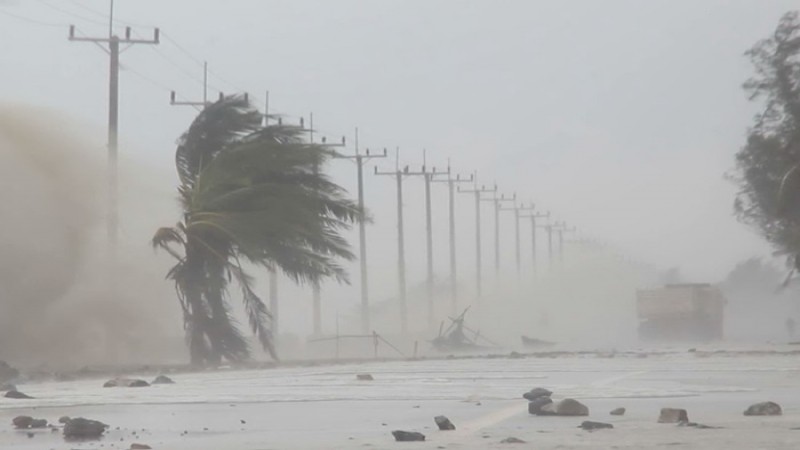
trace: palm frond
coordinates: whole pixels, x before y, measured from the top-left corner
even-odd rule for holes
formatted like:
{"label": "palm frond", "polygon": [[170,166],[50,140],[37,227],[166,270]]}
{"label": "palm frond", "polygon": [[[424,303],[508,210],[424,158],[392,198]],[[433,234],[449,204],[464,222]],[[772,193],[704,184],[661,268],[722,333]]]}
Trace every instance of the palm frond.
{"label": "palm frond", "polygon": [[176,151],[176,167],[182,184],[186,186],[192,186],[204,165],[212,161],[224,149],[229,145],[258,130],[261,123],[261,114],[250,106],[245,96],[227,96],[210,105],[204,109],[193,122],[187,132],[182,135],[178,142],[178,147]]}

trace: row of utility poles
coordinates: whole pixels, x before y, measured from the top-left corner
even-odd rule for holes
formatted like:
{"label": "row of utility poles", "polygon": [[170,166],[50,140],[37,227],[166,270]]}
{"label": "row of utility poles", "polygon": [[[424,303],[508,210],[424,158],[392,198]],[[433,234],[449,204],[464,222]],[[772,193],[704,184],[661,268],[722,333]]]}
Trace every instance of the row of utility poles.
{"label": "row of utility poles", "polygon": [[[449,163],[445,171],[437,171],[435,167],[428,169],[425,156],[420,171],[411,171],[408,166],[400,169],[398,149],[398,161],[393,171],[373,171],[377,175],[394,177],[396,185],[397,211],[398,290],[402,333],[408,333],[408,321],[404,225],[403,214],[403,182],[405,177],[422,177],[425,188],[426,236],[426,260],[427,264],[426,293],[429,328],[434,326],[434,282],[431,183],[445,183],[448,189],[450,290],[452,313],[457,312],[459,298],[457,277],[455,192],[473,195],[475,204],[476,300],[483,298],[483,284],[481,230],[481,202],[487,202],[493,205],[494,222],[495,272],[500,272],[500,215],[502,211],[513,211],[515,223],[515,257],[517,274],[521,275],[520,219],[530,219],[533,264],[534,272],[537,267],[536,230],[543,229],[547,232],[549,263],[553,265],[553,238],[556,233],[559,244],[559,261],[563,261],[563,234],[576,231],[562,222],[549,223],[550,214],[536,212],[533,204],[525,205],[517,203],[516,194],[508,197],[498,193],[497,185],[490,188],[477,185],[477,173],[466,177],[452,174]],[[126,26],[123,38],[113,34],[113,4],[112,0],[109,24],[109,35],[105,37],[78,36],[74,26],[70,26],[68,38],[72,41],[92,42],[102,48],[110,55],[109,76],[108,154],[108,236],[112,253],[116,244],[118,232],[118,181],[117,176],[120,45],[148,44],[159,45],[159,28],[154,30],[152,39],[132,38],[131,28]],[[365,335],[371,331],[370,320],[366,228],[366,221],[362,219],[359,223],[359,239],[361,306],[361,330]],[[365,212],[364,189],[364,167],[371,159],[387,157],[386,149],[382,153],[360,152],[358,144],[358,129],[356,129],[354,154],[348,155],[337,153],[334,157],[353,161],[357,166],[358,206]],[[201,110],[212,103],[208,98],[207,80],[208,68],[204,62],[203,100],[178,101],[174,90],[170,96],[170,104],[176,106],[191,106]],[[277,277],[276,271],[270,271],[270,308],[274,318],[273,331],[277,336],[279,311]],[[312,321],[314,334],[322,334],[320,285],[314,284],[313,289]],[[301,118],[300,127],[308,131],[310,142],[314,142],[313,113],[307,130]],[[269,105],[269,92],[267,92],[263,126],[270,126]],[[321,144],[332,147],[343,147],[346,143],[329,143],[323,137]],[[547,225],[537,225],[537,219],[548,219]],[[474,184],[471,188],[461,188],[462,183]],[[108,50],[101,44],[108,44]]]}

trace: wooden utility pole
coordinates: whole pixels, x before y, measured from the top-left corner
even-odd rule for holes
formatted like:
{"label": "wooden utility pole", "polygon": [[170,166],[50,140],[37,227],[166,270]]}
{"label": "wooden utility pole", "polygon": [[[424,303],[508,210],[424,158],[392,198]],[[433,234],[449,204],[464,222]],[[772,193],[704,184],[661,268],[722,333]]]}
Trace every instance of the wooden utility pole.
{"label": "wooden utility pole", "polygon": [[396,152],[397,157],[396,166],[394,171],[381,172],[375,166],[375,175],[393,176],[396,181],[397,200],[398,256],[398,273],[399,303],[401,319],[401,332],[406,335],[408,331],[408,318],[407,310],[405,260],[403,218],[403,202],[402,191],[403,175],[409,172],[408,165],[401,171],[399,167],[399,148]]}
{"label": "wooden utility pole", "polygon": [[[280,329],[280,313],[278,291],[278,274],[274,267],[270,269],[268,269],[269,287],[269,295],[270,311],[272,318],[272,330],[273,338],[277,346]],[[263,125],[265,128],[270,126],[269,122],[270,118],[269,113],[270,108],[269,101],[269,93],[268,89],[265,93],[265,104]]]}
{"label": "wooden utility pole", "polygon": [[462,178],[458,174],[454,179],[451,174],[449,163],[447,173],[437,174],[433,175],[446,175],[445,179],[432,179],[431,182],[440,182],[447,183],[448,189],[449,211],[449,229],[450,273],[451,301],[452,306],[451,313],[455,316],[458,312],[457,274],[456,263],[455,225],[455,203],[454,199],[455,187],[457,183],[469,182],[470,183],[474,181],[474,176],[470,174],[469,178]]}
{"label": "wooden utility pole", "polygon": [[[413,176],[422,176],[424,180],[425,194],[426,226],[426,257],[427,263],[426,292],[428,308],[428,324],[430,329],[433,329],[435,325],[434,308],[434,279],[433,256],[432,217],[432,210],[430,185],[433,177],[437,172],[435,166],[429,171],[426,166],[426,153],[423,149],[423,164],[420,172],[404,172],[404,175]],[[449,166],[446,174],[449,175]]]}
{"label": "wooden utility pole", "polygon": [[[312,285],[313,292],[312,297],[312,311],[313,333],[318,336],[322,333],[321,308],[321,290],[319,282],[314,282]],[[329,143],[324,135],[321,139],[321,144],[327,147],[346,147],[346,139],[343,135],[341,139],[341,143]],[[313,144],[314,142],[314,120],[313,113],[310,113],[309,120],[309,127],[307,131],[309,132],[309,142]],[[315,165],[314,168],[314,174],[317,175],[319,171],[319,167]],[[300,127],[304,129],[304,122],[302,117],[300,123]]]}
{"label": "wooden utility pole", "polygon": [[519,225],[520,215],[520,211],[534,211],[534,205],[524,206],[515,202],[513,207],[507,208],[500,207],[501,210],[512,211],[514,212],[515,226],[515,252],[516,266],[518,275],[521,275],[521,260],[520,229]]}
{"label": "wooden utility pole", "polygon": [[74,24],[69,27],[69,40],[77,42],[89,42],[99,45],[107,42],[110,59],[109,72],[109,99],[108,122],[108,206],[107,231],[111,252],[115,248],[118,237],[119,214],[118,209],[118,132],[119,78],[119,66],[120,44],[159,44],[159,28],[154,28],[153,39],[135,39],[131,37],[131,27],[125,27],[125,36],[121,38],[113,34],[112,26],[113,22],[113,0],[111,6],[111,17],[109,23],[109,37],[90,37],[76,36]]}
{"label": "wooden utility pole", "polygon": [[381,154],[371,154],[367,147],[365,154],[359,153],[358,128],[355,128],[355,155],[347,155],[337,154],[334,158],[348,159],[354,161],[357,167],[358,195],[358,205],[362,215],[359,221],[359,238],[361,285],[361,327],[364,334],[369,333],[370,328],[368,285],[367,255],[366,240],[366,220],[364,194],[363,167],[370,159],[387,157],[387,152],[385,148]]}
{"label": "wooden utility pole", "polygon": [[550,212],[542,213],[531,212],[531,214],[519,216],[522,217],[528,217],[531,222],[531,240],[532,244],[531,248],[532,252],[532,257],[533,271],[535,275],[537,268],[537,247],[536,242],[537,238],[537,234],[536,232],[537,226],[536,222],[537,218],[549,218]]}
{"label": "wooden utility pole", "polygon": [[480,206],[482,199],[481,195],[484,193],[494,193],[498,190],[496,185],[492,188],[487,188],[482,185],[479,189],[477,185],[477,175],[472,178],[476,183],[473,189],[462,189],[459,185],[458,190],[459,193],[471,194],[474,196],[475,208],[475,224],[476,246],[476,284],[477,300],[480,301],[482,294],[482,261],[481,228],[481,210]]}
{"label": "wooden utility pole", "polygon": [[495,242],[495,262],[496,276],[499,277],[500,265],[500,230],[499,215],[502,202],[511,201],[516,201],[516,194],[511,197],[507,197],[503,193],[498,197],[496,191],[491,198],[483,199],[485,201],[493,203],[494,208]]}

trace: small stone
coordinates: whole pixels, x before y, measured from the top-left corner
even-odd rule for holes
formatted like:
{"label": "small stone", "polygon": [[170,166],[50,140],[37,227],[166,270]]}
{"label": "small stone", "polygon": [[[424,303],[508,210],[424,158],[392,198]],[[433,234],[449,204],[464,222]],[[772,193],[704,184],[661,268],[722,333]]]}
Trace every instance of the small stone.
{"label": "small stone", "polygon": [[540,397],[549,397],[552,395],[552,391],[539,387],[537,387],[528,392],[523,394],[523,398],[528,399],[526,400],[532,401]]}
{"label": "small stone", "polygon": [[416,432],[412,432],[400,430],[391,431],[396,441],[401,442],[421,441],[425,441],[425,437],[422,433]]}
{"label": "small stone", "polygon": [[523,444],[527,442],[523,440],[515,437],[509,437],[500,441],[501,444]]}
{"label": "small stone", "polygon": [[450,430],[455,430],[456,428],[454,425],[446,416],[441,415],[434,418],[435,422],[439,429],[443,431]]}
{"label": "small stone", "polygon": [[749,406],[744,413],[745,416],[775,416],[782,415],[782,409],[780,405],[774,402],[769,401],[765,402],[759,403]]}
{"label": "small stone", "polygon": [[363,374],[357,374],[356,376],[357,380],[362,381],[372,381],[375,379],[374,378],[371,374],[365,373]]}
{"label": "small stone", "polygon": [[174,384],[175,382],[170,378],[164,375],[158,375],[152,382],[151,384]]}
{"label": "small stone", "polygon": [[34,398],[16,390],[11,390],[6,392],[5,396],[6,398],[15,399],[32,399]]}
{"label": "small stone", "polygon": [[589,416],[589,411],[588,407],[578,401],[573,399],[567,398],[557,403],[555,407],[557,415],[562,416]]}
{"label": "small stone", "polygon": [[512,359],[519,359],[523,357],[524,356],[520,353],[515,351],[513,351],[509,354],[509,358]]}
{"label": "small stone", "polygon": [[147,387],[151,385],[143,380],[139,379],[115,378],[104,383],[103,387],[109,388],[110,387]]}
{"label": "small stone", "polygon": [[12,423],[16,428],[21,429],[26,429],[30,427],[34,419],[29,416],[18,416],[12,419]]}
{"label": "small stone", "polygon": [[625,414],[626,412],[626,408],[622,407],[614,409],[610,413],[610,415],[619,416],[621,416]]}
{"label": "small stone", "polygon": [[28,438],[32,438],[34,437],[34,433],[32,432],[28,432],[27,435]]}
{"label": "small stone", "polygon": [[153,448],[149,446],[150,445],[136,443],[132,443],[130,447],[130,450],[150,450]]}
{"label": "small stone", "polygon": [[689,422],[688,415],[687,411],[685,409],[667,408],[662,408],[658,419],[658,423],[672,423]]}
{"label": "small stone", "polygon": [[585,421],[578,427],[584,430],[591,431],[599,429],[612,429],[614,428],[612,424],[605,423],[592,421]]}
{"label": "small stone", "polygon": [[58,422],[62,424],[66,424],[70,419],[70,417],[66,416],[61,416],[58,420]]}
{"label": "small stone", "polygon": [[244,419],[240,419],[240,423],[242,424],[246,424],[246,421]]}
{"label": "small stone", "polygon": [[542,413],[542,408],[545,406],[553,403],[549,396],[543,396],[535,399],[529,402],[528,407],[528,413],[536,415],[547,415]]}
{"label": "small stone", "polygon": [[43,428],[47,428],[49,422],[45,419],[35,419],[30,423],[30,428],[35,428],[39,429]]}

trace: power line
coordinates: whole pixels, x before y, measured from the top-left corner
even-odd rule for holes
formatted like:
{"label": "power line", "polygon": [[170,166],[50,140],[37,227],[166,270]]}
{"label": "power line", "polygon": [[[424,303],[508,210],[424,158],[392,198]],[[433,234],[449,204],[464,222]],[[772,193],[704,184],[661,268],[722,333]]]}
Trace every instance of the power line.
{"label": "power line", "polygon": [[70,11],[53,5],[49,3],[44,0],[38,0],[39,3],[49,8],[72,17],[91,23],[106,26],[109,24],[105,21],[103,22],[77,14]]}
{"label": "power line", "polygon": [[20,15],[15,14],[8,11],[4,8],[0,8],[0,14],[1,14],[36,25],[50,27],[64,27],[69,24],[63,23],[54,23],[42,21],[34,19]]}
{"label": "power line", "polygon": [[[96,10],[76,0],[67,0],[71,3],[85,11],[89,12],[97,16],[102,17],[106,22],[109,18],[109,14],[102,12]],[[114,18],[112,22],[119,24],[139,27],[144,28],[152,27],[151,25],[147,25],[128,21],[116,18]]]}

